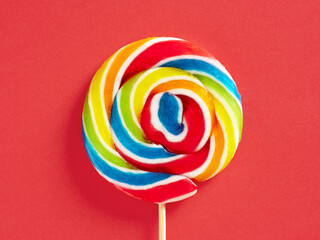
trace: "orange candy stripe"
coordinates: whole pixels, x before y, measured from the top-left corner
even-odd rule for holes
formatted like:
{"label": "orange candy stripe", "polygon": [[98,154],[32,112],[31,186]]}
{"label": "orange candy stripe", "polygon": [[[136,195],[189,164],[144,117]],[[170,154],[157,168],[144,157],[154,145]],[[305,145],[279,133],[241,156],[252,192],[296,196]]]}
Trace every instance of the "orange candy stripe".
{"label": "orange candy stripe", "polygon": [[130,44],[125,47],[124,48],[119,50],[106,76],[107,82],[107,84],[105,84],[104,93],[104,98],[107,114],[110,121],[111,112],[113,101],[113,90],[116,78],[117,75],[124,62],[128,59],[129,56],[141,46],[145,43],[151,40],[153,38],[148,38]]}
{"label": "orange candy stripe", "polygon": [[225,143],[223,133],[220,125],[217,120],[216,123],[213,128],[213,134],[215,141],[215,147],[214,154],[210,163],[206,170],[201,174],[195,178],[198,181],[204,181],[210,178],[212,175],[218,168],[220,164],[220,160],[222,155]]}

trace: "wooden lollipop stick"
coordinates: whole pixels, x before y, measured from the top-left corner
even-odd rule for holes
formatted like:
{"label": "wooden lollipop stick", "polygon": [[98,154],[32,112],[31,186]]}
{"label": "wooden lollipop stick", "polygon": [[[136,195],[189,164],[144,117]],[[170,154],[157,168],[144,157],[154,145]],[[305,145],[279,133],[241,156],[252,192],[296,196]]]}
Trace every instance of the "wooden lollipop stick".
{"label": "wooden lollipop stick", "polygon": [[166,240],[166,211],[165,204],[159,204],[159,240]]}

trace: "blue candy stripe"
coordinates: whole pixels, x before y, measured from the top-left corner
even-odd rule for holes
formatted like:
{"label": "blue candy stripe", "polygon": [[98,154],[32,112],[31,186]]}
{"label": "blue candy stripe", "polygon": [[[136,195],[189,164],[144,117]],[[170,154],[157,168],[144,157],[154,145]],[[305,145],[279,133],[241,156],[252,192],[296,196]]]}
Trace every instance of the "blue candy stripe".
{"label": "blue candy stripe", "polygon": [[100,156],[94,148],[85,133],[84,126],[83,127],[83,140],[86,151],[92,163],[96,169],[104,175],[118,182],[138,186],[142,186],[152,184],[169,178],[173,175],[162,173],[145,172],[138,170],[122,171],[116,167],[110,165],[102,158]]}
{"label": "blue candy stripe", "polygon": [[113,130],[116,134],[116,137],[123,147],[132,153],[140,157],[148,159],[158,159],[169,158],[177,155],[175,154],[167,151],[161,147],[148,147],[148,146],[136,141],[129,135],[127,130],[123,125],[123,123],[119,114],[118,107],[119,94],[118,93],[114,100],[112,108],[111,118],[110,123],[111,121],[111,126]]}
{"label": "blue candy stripe", "polygon": [[181,119],[179,119],[179,112],[181,111],[180,106],[176,97],[166,92],[161,97],[159,104],[158,118],[161,123],[166,129],[169,132],[174,135],[179,135],[182,131],[183,133],[184,126],[181,122]]}
{"label": "blue candy stripe", "polygon": [[217,67],[205,61],[197,59],[177,59],[179,60],[175,60],[167,62],[159,66],[162,67],[172,67],[181,69],[187,71],[197,71],[209,74],[210,75],[223,84],[229,91],[233,93],[236,98],[241,102],[241,98],[236,86],[233,80]]}

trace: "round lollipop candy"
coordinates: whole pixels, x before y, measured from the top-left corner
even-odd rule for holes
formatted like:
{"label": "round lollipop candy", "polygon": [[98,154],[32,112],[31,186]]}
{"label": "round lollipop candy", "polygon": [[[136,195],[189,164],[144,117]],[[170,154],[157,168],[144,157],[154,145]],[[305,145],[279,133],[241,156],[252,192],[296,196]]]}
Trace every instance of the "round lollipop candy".
{"label": "round lollipop candy", "polygon": [[230,75],[226,70],[211,54],[199,47],[187,41],[178,38],[159,37],[144,39],[130,44],[122,48],[112,55],[99,69],[92,80],[85,102],[83,112],[83,135],[85,148],[94,167],[105,179],[124,192],[136,198],[162,204],[182,200],[195,194],[197,190],[195,182],[208,180],[223,170],[228,164],[234,155],[241,138],[242,128],[242,107],[240,97],[235,83]]}

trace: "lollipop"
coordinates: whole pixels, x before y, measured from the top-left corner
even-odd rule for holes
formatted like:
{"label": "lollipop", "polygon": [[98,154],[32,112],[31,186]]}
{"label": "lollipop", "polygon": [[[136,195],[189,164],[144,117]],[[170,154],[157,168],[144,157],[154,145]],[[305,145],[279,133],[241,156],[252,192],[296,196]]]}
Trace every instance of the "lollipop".
{"label": "lollipop", "polygon": [[83,112],[83,135],[85,148],[93,165],[100,175],[119,189],[133,197],[157,203],[166,203],[182,200],[196,194],[197,187],[194,181],[204,181],[211,178],[223,170],[228,164],[234,155],[241,138],[242,126],[242,107],[240,97],[233,79],[223,66],[209,53],[196,45],[182,39],[165,37],[144,39],[130,44],[122,48],[112,55],[99,69],[92,80],[85,102]]}

